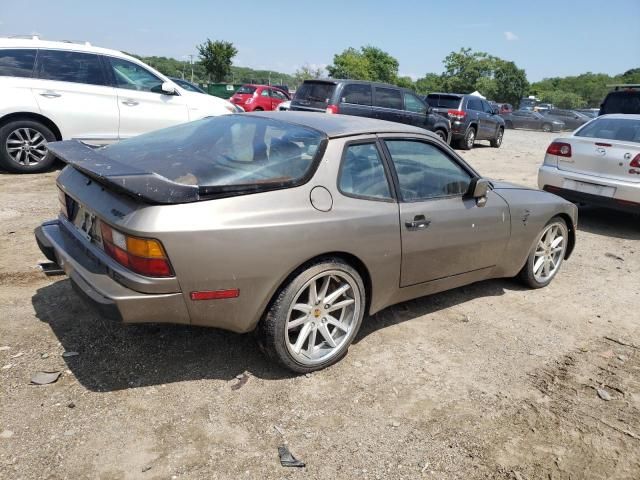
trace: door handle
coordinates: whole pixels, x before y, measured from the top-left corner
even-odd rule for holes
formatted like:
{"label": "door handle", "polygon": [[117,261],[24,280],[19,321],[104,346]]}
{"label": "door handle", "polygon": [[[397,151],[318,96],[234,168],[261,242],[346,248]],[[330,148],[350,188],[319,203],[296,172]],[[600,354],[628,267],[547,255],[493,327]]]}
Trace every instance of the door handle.
{"label": "door handle", "polygon": [[136,106],[140,103],[136,101],[131,99],[127,99],[127,100],[122,101],[123,104],[129,106]]}
{"label": "door handle", "polygon": [[416,215],[413,220],[409,220],[405,222],[405,225],[408,230],[421,230],[425,229],[430,225],[431,221],[426,219],[424,215]]}
{"label": "door handle", "polygon": [[56,98],[61,97],[61,94],[57,93],[58,92],[50,91],[51,90],[40,93],[40,97],[41,96],[48,98]]}

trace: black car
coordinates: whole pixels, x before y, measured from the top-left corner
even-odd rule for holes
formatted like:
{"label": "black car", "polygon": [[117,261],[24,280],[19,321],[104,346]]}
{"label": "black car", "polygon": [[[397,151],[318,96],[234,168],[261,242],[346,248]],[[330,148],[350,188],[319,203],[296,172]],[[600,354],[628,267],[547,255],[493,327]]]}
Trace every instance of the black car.
{"label": "black car", "polygon": [[498,114],[498,110],[492,106],[484,99],[475,95],[444,93],[432,93],[425,97],[427,102],[435,112],[448,116],[451,122],[452,143],[456,143],[462,148],[467,150],[472,148],[476,140],[489,140],[492,147],[500,147],[504,134],[505,122]]}
{"label": "black car", "polygon": [[610,114],[640,114],[640,84],[627,84],[625,85],[615,85],[615,90],[607,94],[600,107],[599,115]]}
{"label": "black car", "polygon": [[541,114],[542,113],[525,110],[518,110],[511,113],[502,115],[506,128],[516,128],[540,130],[547,132],[557,132],[565,129],[565,122],[551,118]]}
{"label": "black car", "polygon": [[565,128],[570,130],[574,130],[586,123],[590,120],[590,118],[578,112],[573,110],[559,109],[551,109],[542,113],[546,117],[556,120],[564,122]]}
{"label": "black car", "polygon": [[379,119],[417,126],[434,132],[444,141],[448,143],[450,139],[450,123],[447,118],[432,112],[426,103],[416,94],[410,90],[388,84],[364,81],[350,80],[330,79],[326,80],[306,80],[297,90],[291,104],[291,110],[321,112],[359,116]]}

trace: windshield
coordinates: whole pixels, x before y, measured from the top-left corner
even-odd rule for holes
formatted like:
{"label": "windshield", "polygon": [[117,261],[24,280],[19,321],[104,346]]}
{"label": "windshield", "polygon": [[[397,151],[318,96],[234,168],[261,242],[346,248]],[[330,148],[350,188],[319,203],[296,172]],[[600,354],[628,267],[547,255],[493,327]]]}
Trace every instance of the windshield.
{"label": "windshield", "polygon": [[602,114],[620,113],[627,114],[640,114],[640,90],[627,90],[623,91],[615,92],[609,94],[605,99],[602,109]]}
{"label": "windshield", "polygon": [[325,135],[318,131],[276,120],[245,115],[225,115],[183,124],[136,137],[100,149],[102,154],[114,161],[128,165],[145,172],[155,173],[177,183],[202,187],[211,187],[211,191],[236,191],[249,187],[254,191],[256,187],[291,186],[300,182],[312,173]]}
{"label": "windshield", "polygon": [[636,119],[604,118],[601,117],[586,125],[575,133],[575,136],[603,139],[616,140],[626,142],[640,143],[640,120]]}
{"label": "windshield", "polygon": [[256,87],[250,86],[242,86],[235,92],[238,94],[252,94],[256,91]]}
{"label": "windshield", "polygon": [[457,96],[447,95],[439,95],[431,94],[426,97],[427,103],[432,107],[437,108],[441,108],[456,109],[460,106],[461,97]]}
{"label": "windshield", "polygon": [[305,100],[315,104],[327,104],[333,95],[336,85],[332,83],[322,82],[315,82],[305,81],[295,94],[295,100]]}

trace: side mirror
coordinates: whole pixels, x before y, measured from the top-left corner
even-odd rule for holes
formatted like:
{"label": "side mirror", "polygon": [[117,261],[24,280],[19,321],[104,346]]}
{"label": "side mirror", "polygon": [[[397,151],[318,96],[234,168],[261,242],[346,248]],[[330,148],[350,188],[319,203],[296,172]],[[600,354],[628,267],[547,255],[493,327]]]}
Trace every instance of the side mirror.
{"label": "side mirror", "polygon": [[170,82],[163,82],[161,86],[161,88],[162,94],[169,95],[174,95],[177,93],[174,85]]}
{"label": "side mirror", "polygon": [[433,107],[429,106],[428,105],[426,110],[427,114],[432,114],[433,112]]}
{"label": "side mirror", "polygon": [[482,178],[476,178],[471,181],[469,187],[468,196],[472,198],[476,199],[476,204],[478,207],[482,207],[486,204],[487,200],[487,195],[489,188],[490,184],[489,180]]}

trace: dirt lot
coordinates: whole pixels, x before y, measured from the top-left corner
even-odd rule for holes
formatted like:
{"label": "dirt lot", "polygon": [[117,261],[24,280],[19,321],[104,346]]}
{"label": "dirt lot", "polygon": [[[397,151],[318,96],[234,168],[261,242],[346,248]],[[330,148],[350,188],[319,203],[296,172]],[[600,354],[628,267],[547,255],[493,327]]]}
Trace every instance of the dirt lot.
{"label": "dirt lot", "polygon": [[[54,173],[34,176],[0,175],[0,479],[98,478],[105,479],[223,478],[468,479],[640,479],[640,222],[637,217],[593,209],[581,209],[577,249],[550,287],[532,292],[510,280],[490,281],[398,305],[367,319],[347,357],[334,367],[310,376],[295,377],[265,361],[251,338],[213,330],[155,325],[126,327],[103,320],[77,298],[65,277],[45,278],[36,266],[43,259],[32,237],[33,227],[57,214]],[[482,173],[497,178],[535,186],[537,167],[553,134],[508,130],[501,150],[481,146],[463,155]],[[286,469],[279,465],[276,448],[286,440],[292,452],[307,463],[306,469]],[[58,382],[48,386],[29,385],[30,376],[38,370],[61,370]],[[62,358],[64,350],[80,352],[77,356]],[[600,399],[596,389],[604,390],[611,400]]]}

